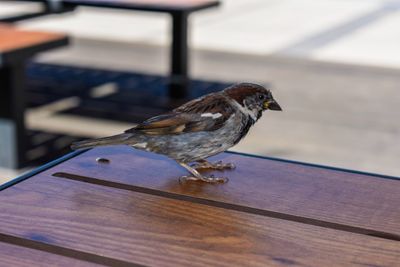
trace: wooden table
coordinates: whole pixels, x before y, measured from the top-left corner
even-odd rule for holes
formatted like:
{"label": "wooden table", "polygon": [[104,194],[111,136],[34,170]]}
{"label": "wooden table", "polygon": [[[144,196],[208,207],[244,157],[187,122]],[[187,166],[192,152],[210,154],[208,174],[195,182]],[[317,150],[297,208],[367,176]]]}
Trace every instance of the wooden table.
{"label": "wooden table", "polygon": [[[100,264],[113,266],[400,266],[400,181],[396,178],[335,169],[279,160],[232,153],[225,153],[214,158],[236,163],[238,169],[224,173],[230,178],[229,184],[217,185],[194,183],[179,184],[178,178],[186,172],[172,161],[164,157],[121,146],[95,149],[70,155],[6,185],[0,193],[0,255],[3,266],[31,266],[38,261],[47,266],[90,266]],[[110,160],[108,164],[95,162],[100,157]]]}
{"label": "wooden table", "polygon": [[25,161],[25,128],[24,121],[25,99],[24,93],[25,87],[25,62],[31,57],[37,53],[58,47],[68,45],[68,38],[63,34],[21,30],[5,24],[0,24],[0,167],[17,168],[22,166]]}

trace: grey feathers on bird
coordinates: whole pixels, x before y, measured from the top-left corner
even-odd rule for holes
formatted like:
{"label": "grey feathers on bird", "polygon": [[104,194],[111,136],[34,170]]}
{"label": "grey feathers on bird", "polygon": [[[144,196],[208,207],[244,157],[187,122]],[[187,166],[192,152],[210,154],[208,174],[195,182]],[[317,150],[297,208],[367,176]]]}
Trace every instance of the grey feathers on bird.
{"label": "grey feathers on bird", "polygon": [[131,134],[125,133],[121,134],[120,134],[112,136],[94,139],[85,140],[83,141],[75,142],[71,145],[71,149],[74,150],[91,148],[99,146],[116,145],[118,145],[123,144],[124,140],[128,140],[131,136]]}
{"label": "grey feathers on bird", "polygon": [[251,127],[261,116],[264,110],[282,110],[268,89],[256,84],[248,83],[240,83],[229,87],[222,91],[206,95],[188,102],[168,113],[151,118],[119,135],[89,140],[73,143],[71,149],[91,148],[99,146],[118,145],[128,145],[134,148],[164,155],[173,159],[190,172],[191,176],[181,177],[181,181],[197,180],[211,183],[226,182],[228,178],[205,177],[197,171],[204,168],[221,170],[233,168],[234,164],[210,163],[204,159],[225,151],[239,142],[248,132]]}

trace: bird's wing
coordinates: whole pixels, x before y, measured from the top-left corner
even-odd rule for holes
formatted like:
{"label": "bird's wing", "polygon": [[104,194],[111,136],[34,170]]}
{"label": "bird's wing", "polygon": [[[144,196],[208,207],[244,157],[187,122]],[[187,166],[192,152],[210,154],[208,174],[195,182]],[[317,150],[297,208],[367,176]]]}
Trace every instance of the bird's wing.
{"label": "bird's wing", "polygon": [[204,131],[213,131],[218,129],[233,115],[233,109],[229,102],[223,97],[218,95],[212,94],[199,99],[196,99],[185,104],[169,113],[151,118],[147,120],[135,127],[126,131],[126,133],[142,133],[152,135],[181,134],[184,133]]}

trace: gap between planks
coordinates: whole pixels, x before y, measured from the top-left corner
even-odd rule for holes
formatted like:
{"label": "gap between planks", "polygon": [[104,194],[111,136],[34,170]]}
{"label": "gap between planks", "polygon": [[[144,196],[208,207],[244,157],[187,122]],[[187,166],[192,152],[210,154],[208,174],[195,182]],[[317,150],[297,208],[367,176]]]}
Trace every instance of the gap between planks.
{"label": "gap between planks", "polygon": [[223,202],[208,199],[200,198],[169,192],[138,186],[103,180],[96,178],[61,172],[55,172],[52,176],[76,181],[104,186],[113,188],[158,196],[173,199],[184,201],[216,207],[231,210],[265,216],[273,218],[286,220],[305,224],[342,231],[359,234],[395,241],[400,241],[400,237],[399,235],[381,231],[337,223],[300,216],[294,215],[273,211],[254,208],[246,206]]}

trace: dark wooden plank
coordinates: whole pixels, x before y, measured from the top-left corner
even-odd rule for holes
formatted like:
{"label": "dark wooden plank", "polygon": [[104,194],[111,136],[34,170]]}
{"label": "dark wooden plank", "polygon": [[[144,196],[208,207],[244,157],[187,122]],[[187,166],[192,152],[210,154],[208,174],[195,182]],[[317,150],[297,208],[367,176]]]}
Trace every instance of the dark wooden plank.
{"label": "dark wooden plank", "polygon": [[11,244],[0,242],[0,266],[5,267],[9,266],[12,267],[30,267],[34,266],[51,267],[57,266],[61,267],[63,266],[67,267],[92,266],[100,266],[102,265],[94,264],[89,262],[83,261],[46,252],[29,248],[24,247]]}
{"label": "dark wooden plank", "polygon": [[165,12],[182,11],[186,11],[190,12],[208,8],[218,6],[220,1],[212,0],[63,0],[62,2],[66,4],[71,4],[79,6],[86,6],[103,7],[123,9],[139,10],[148,11]]}
{"label": "dark wooden plank", "polygon": [[52,177],[42,173],[6,189],[0,192],[0,231],[5,234],[70,249],[118,260],[126,264],[130,262],[150,266],[283,266],[289,265],[314,266],[395,266],[400,260],[400,242],[308,225],[289,221],[172,199],[58,178]]}
{"label": "dark wooden plank", "polygon": [[67,45],[69,40],[67,36],[62,34],[52,33],[47,32],[22,30],[9,26],[9,25],[0,23],[0,67],[11,65],[22,64],[30,57],[37,53],[51,49]]}
{"label": "dark wooden plank", "polygon": [[[232,171],[227,171],[221,174],[215,171],[215,175],[229,176],[230,180],[227,184],[219,185],[213,185],[197,183],[180,184],[177,178],[187,173],[173,161],[155,154],[138,151],[128,147],[119,147],[97,148],[82,154],[73,159],[50,170],[46,173],[65,172],[135,186],[204,199],[239,205],[256,209],[287,214],[355,227],[359,227],[376,231],[392,234],[394,239],[400,239],[400,181],[353,173],[259,158],[227,153],[213,158],[235,163],[238,169]],[[112,163],[103,166],[95,161],[99,157],[107,157]]]}
{"label": "dark wooden plank", "polygon": [[65,39],[66,37],[65,35],[61,34],[45,32],[38,31],[24,30],[18,29],[14,27],[10,26],[6,24],[0,24],[0,54],[3,54],[17,50],[25,49],[34,46]]}

